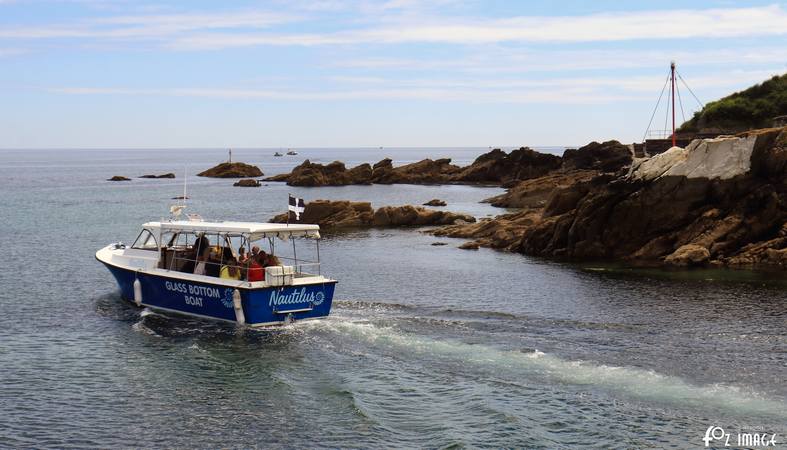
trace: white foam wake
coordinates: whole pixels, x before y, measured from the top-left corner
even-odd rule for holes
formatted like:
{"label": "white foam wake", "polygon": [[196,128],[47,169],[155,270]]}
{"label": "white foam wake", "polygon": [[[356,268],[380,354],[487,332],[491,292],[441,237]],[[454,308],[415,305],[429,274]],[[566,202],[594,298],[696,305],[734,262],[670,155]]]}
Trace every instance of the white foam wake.
{"label": "white foam wake", "polygon": [[643,400],[715,409],[721,408],[736,413],[787,417],[787,405],[782,401],[771,399],[750,389],[722,384],[699,385],[693,384],[679,377],[661,374],[655,371],[631,367],[620,367],[596,364],[583,361],[571,361],[538,351],[526,352],[503,350],[491,346],[447,340],[437,340],[422,336],[401,333],[392,328],[380,327],[367,323],[339,321],[323,321],[316,326],[325,326],[341,334],[348,334],[357,339],[363,339],[373,344],[400,348],[412,353],[425,354],[437,357],[458,359],[464,362],[487,367],[491,366],[544,377],[567,384],[595,386]]}

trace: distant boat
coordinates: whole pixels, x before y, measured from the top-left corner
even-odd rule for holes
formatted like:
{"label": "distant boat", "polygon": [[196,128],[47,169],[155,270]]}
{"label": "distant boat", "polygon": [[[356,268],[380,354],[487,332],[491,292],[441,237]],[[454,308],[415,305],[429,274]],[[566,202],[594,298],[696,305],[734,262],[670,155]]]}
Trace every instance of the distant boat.
{"label": "distant boat", "polygon": [[274,155],[276,157],[280,157],[284,155],[278,152],[275,152]]}
{"label": "distant boat", "polygon": [[290,150],[285,154],[290,155],[298,155],[298,152],[294,150]]}

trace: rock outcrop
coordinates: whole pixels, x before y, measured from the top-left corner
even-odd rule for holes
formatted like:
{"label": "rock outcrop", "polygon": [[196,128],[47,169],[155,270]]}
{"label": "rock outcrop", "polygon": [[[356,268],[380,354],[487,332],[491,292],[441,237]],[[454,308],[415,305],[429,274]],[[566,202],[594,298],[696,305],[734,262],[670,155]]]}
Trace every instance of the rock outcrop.
{"label": "rock outcrop", "polygon": [[425,206],[427,206],[440,207],[447,206],[447,203],[445,201],[438,199],[433,199],[429,201],[422,204]]}
{"label": "rock outcrop", "polygon": [[315,186],[363,184],[371,184],[372,167],[368,164],[362,164],[353,168],[348,170],[342,162],[336,161],[326,165],[316,163],[312,163],[307,159],[300,165],[293,169],[292,173],[278,175],[273,177],[267,178],[266,181],[286,181],[288,185],[299,186]]}
{"label": "rock outcrop", "polygon": [[175,174],[173,173],[167,173],[165,174],[157,175],[153,174],[149,174],[140,176],[139,178],[154,179],[172,179],[176,178]]}
{"label": "rock outcrop", "polygon": [[374,165],[374,173],[372,179],[372,183],[385,184],[444,184],[454,182],[454,176],[461,170],[458,166],[451,164],[451,159],[447,158],[434,160],[427,159],[397,167],[393,167],[390,159],[383,160]]}
{"label": "rock outcrop", "polygon": [[561,169],[566,170],[589,169],[605,172],[615,172],[631,164],[632,160],[632,151],[628,146],[624,145],[617,141],[612,140],[602,143],[593,142],[578,149],[566,149],[563,155]]}
{"label": "rock outcrop", "polygon": [[452,177],[453,182],[466,182],[504,184],[519,180],[525,180],[539,177],[559,168],[562,162],[562,157],[538,152],[528,148],[524,147],[506,154],[498,148],[480,156],[471,164]]}
{"label": "rock outcrop", "polygon": [[233,186],[240,187],[260,187],[261,185],[259,181],[254,179],[242,179],[237,182],[233,184]]}
{"label": "rock outcrop", "polygon": [[[676,148],[647,160],[634,162],[628,175],[586,173],[572,184],[568,171],[558,177],[555,173],[531,182],[529,190],[520,184],[509,190],[509,203],[523,209],[474,224],[449,226],[439,229],[435,234],[473,239],[477,244],[535,255],[574,259],[616,259],[660,264],[734,266],[786,266],[787,258],[787,128],[758,130],[734,136],[694,141],[684,149]],[[539,189],[539,181],[543,181],[544,189]]]}
{"label": "rock outcrop", "polygon": [[[374,210],[369,202],[361,202],[318,200],[307,203],[300,222],[320,225],[323,229],[361,227],[425,226],[475,222],[475,218],[468,215],[430,209],[408,205],[398,206],[386,206]],[[288,219],[288,212],[274,217],[270,222],[285,223]]]}
{"label": "rock outcrop", "polygon": [[124,176],[116,176],[118,175],[114,176],[109,179],[106,180],[108,181],[131,181],[131,179]]}
{"label": "rock outcrop", "polygon": [[196,175],[203,177],[222,178],[250,178],[263,176],[263,172],[256,166],[240,162],[225,162]]}

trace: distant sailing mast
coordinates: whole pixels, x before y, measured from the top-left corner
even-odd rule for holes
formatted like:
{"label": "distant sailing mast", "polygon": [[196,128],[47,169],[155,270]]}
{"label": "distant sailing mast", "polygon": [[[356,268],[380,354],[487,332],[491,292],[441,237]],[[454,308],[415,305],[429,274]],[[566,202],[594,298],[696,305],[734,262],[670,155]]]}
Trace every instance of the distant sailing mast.
{"label": "distant sailing mast", "polygon": [[[686,120],[683,105],[677,80],[680,80],[696,101],[701,109],[703,105],[676,69],[676,65],[675,61],[671,61],[669,74],[661,91],[647,128],[643,137],[643,141],[652,140],[666,140],[668,132],[673,147],[677,145],[676,122],[676,96],[681,109],[681,113],[684,123]],[[666,105],[665,125],[663,130],[652,130],[651,126],[659,107],[668,83],[670,84],[670,88]],[[671,130],[667,128],[667,122],[671,112]],[[648,139],[649,136],[657,139]]]}
{"label": "distant sailing mast", "polygon": [[[671,61],[670,68],[671,91],[672,107],[672,134],[671,132],[672,140],[672,147],[676,146],[675,121],[675,61]],[[231,156],[231,150],[230,153]]]}

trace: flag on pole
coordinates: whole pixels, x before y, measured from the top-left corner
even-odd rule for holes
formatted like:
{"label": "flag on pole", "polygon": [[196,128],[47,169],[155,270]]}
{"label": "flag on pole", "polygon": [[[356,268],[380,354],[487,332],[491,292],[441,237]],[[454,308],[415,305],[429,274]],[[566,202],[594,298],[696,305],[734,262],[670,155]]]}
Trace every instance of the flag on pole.
{"label": "flag on pole", "polygon": [[289,194],[289,202],[288,211],[295,215],[295,221],[300,221],[301,215],[305,210],[305,206],[303,198],[296,198]]}

